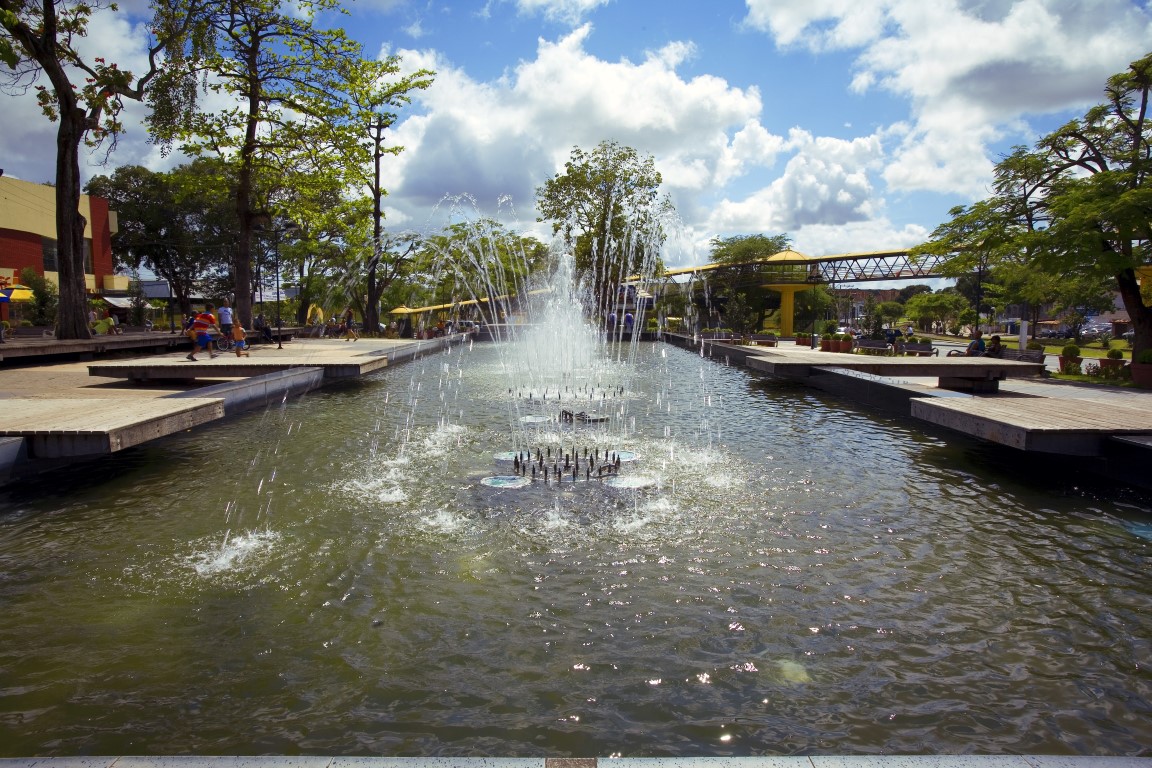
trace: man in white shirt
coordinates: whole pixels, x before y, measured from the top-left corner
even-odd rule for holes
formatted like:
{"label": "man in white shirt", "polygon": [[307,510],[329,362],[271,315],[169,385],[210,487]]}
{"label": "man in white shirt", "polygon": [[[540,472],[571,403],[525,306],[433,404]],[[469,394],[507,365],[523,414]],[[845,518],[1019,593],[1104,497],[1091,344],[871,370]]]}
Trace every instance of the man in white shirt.
{"label": "man in white shirt", "polygon": [[233,312],[229,301],[226,297],[222,302],[222,306],[218,307],[219,325],[221,333],[227,338],[232,338]]}

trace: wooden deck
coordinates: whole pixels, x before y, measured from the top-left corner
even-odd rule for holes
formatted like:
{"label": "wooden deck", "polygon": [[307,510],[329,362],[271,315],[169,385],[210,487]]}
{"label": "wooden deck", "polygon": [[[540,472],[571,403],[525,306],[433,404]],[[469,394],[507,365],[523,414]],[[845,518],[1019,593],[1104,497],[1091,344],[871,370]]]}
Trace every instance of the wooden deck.
{"label": "wooden deck", "polygon": [[813,369],[835,368],[856,371],[882,377],[936,377],[941,388],[964,391],[996,392],[1000,381],[1010,377],[1036,376],[1044,372],[1043,364],[985,358],[953,357],[890,357],[800,350],[778,351],[757,350],[747,355],[746,363],[751,369],[786,378],[806,378],[813,375]]}
{"label": "wooden deck", "polygon": [[1080,456],[1098,456],[1103,454],[1105,443],[1114,436],[1131,436],[1152,435],[1152,395],[1145,395],[1150,402],[1142,403],[1134,398],[1128,403],[1034,397],[978,397],[958,399],[919,398],[911,401],[911,416],[982,439],[1022,450]]}
{"label": "wooden deck", "polygon": [[141,383],[155,381],[236,378],[247,378],[300,367],[321,368],[326,379],[358,377],[387,366],[390,358],[386,352],[363,345],[332,348],[318,348],[296,342],[290,349],[277,350],[267,347],[258,347],[247,357],[238,357],[231,353],[220,353],[214,360],[206,354],[198,354],[195,362],[187,360],[183,354],[152,357],[122,361],[113,361],[88,365],[90,376],[126,379]]}
{"label": "wooden deck", "polygon": [[224,400],[217,398],[161,398],[132,400],[118,399],[47,399],[5,398],[0,403],[5,415],[0,426],[0,437],[25,437],[30,457],[40,459],[108,454],[221,418],[224,414]]}

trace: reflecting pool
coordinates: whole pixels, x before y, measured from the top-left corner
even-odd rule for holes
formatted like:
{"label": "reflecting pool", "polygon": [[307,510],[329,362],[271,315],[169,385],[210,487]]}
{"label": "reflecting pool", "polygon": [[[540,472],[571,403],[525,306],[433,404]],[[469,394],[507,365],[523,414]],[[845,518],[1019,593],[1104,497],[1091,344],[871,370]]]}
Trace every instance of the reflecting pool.
{"label": "reflecting pool", "polygon": [[[2,490],[0,508],[0,755],[259,754],[585,756],[938,753],[1148,754],[1152,747],[1152,589],[1147,497],[1098,492],[1011,467],[1016,455],[850,407],[807,389],[766,381],[666,344],[603,348],[605,359],[549,389],[532,374],[513,374],[501,345],[479,344],[443,351],[370,377]],[[519,476],[508,456],[530,453],[554,469],[521,487],[490,487],[484,478]],[[587,468],[626,450],[613,485]],[[564,456],[584,457],[581,470],[554,475]],[[560,420],[562,410],[597,418]]]}

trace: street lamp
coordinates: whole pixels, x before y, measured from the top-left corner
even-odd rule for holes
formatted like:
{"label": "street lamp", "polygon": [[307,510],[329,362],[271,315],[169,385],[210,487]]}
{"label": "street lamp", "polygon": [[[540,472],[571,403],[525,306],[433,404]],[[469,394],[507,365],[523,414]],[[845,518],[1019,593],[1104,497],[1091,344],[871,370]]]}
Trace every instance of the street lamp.
{"label": "street lamp", "polygon": [[256,224],[256,228],[270,230],[273,236],[274,256],[276,304],[277,349],[283,349],[282,340],[283,336],[282,329],[281,304],[281,278],[280,243],[282,235],[300,230],[298,225],[290,221],[286,223],[281,227],[277,227],[271,223],[271,217],[265,214],[260,216]]}

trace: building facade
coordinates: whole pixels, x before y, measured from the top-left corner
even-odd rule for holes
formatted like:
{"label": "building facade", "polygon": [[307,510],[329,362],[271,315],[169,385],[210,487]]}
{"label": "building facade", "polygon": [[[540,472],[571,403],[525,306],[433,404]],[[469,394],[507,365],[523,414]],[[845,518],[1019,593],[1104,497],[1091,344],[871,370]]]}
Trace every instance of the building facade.
{"label": "building facade", "polygon": [[[50,281],[59,285],[56,239],[55,187],[0,176],[0,285],[18,283],[21,270],[30,267]],[[114,273],[111,239],[117,228],[116,215],[105,198],[81,195],[80,212],[87,221],[85,229],[85,279],[87,291],[95,297],[107,293],[124,293],[128,290],[129,278]],[[0,319],[8,319],[9,307],[0,303]]]}

